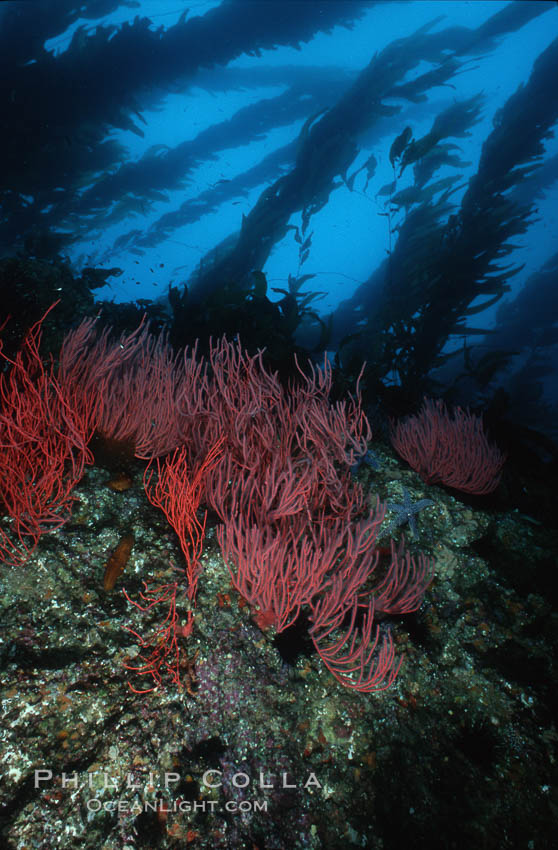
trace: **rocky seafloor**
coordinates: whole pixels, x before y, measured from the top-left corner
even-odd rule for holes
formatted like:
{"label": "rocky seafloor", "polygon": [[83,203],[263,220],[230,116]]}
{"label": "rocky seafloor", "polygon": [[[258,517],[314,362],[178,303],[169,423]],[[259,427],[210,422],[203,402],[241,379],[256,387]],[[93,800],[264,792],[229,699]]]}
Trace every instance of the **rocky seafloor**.
{"label": "rocky seafloor", "polygon": [[[320,662],[302,627],[281,640],[255,626],[248,607],[233,589],[216,540],[213,519],[209,516],[193,633],[181,642],[183,688],[170,683],[142,695],[129,689],[134,676],[125,667],[139,650],[130,628],[142,635],[161,626],[159,605],[144,613],[127,602],[121,588],[137,599],[143,581],[172,582],[182,556],[176,535],[143,492],[141,463],[131,467],[131,487],[119,493],[106,486],[111,474],[92,467],[76,489],[72,519],[60,530],[43,536],[25,566],[3,566],[0,575],[0,682],[2,719],[0,737],[0,845],[8,850],[121,850],[167,848],[400,848],[554,848],[558,803],[556,784],[556,672],[553,655],[558,622],[549,595],[556,571],[556,530],[517,510],[500,510],[425,484],[386,449],[379,451],[379,470],[362,472],[374,493],[390,503],[401,502],[402,494],[434,500],[416,516],[417,535],[402,527],[410,548],[435,558],[435,578],[418,613],[392,619],[396,650],[406,656],[395,685],[380,693],[362,694],[343,688]],[[110,592],[102,588],[107,559],[123,536],[134,533],[134,545],[124,572]],[[181,596],[177,605],[183,617],[187,603]]]}

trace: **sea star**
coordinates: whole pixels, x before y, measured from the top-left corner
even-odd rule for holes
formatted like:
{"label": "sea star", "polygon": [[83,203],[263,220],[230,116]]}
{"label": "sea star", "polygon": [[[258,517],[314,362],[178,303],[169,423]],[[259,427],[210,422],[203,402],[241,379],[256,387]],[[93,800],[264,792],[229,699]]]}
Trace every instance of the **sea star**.
{"label": "sea star", "polygon": [[406,488],[403,488],[403,500],[402,504],[390,503],[385,504],[388,509],[395,512],[396,516],[390,522],[383,532],[390,535],[396,528],[408,523],[413,536],[417,536],[417,532],[415,518],[415,514],[425,508],[434,504],[434,501],[429,499],[422,499],[413,504]]}

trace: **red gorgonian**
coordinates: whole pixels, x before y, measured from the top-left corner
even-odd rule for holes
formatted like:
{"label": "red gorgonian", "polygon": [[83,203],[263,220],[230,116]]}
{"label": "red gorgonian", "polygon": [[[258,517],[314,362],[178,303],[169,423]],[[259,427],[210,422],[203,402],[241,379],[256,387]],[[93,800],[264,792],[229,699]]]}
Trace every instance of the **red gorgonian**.
{"label": "red gorgonian", "polygon": [[482,419],[468,410],[457,407],[450,412],[443,401],[425,398],[421,409],[417,414],[396,423],[392,430],[391,441],[396,450],[422,478],[428,484],[442,484],[460,491],[476,494],[488,494],[497,488],[506,457],[495,444],[489,442],[483,427]]}

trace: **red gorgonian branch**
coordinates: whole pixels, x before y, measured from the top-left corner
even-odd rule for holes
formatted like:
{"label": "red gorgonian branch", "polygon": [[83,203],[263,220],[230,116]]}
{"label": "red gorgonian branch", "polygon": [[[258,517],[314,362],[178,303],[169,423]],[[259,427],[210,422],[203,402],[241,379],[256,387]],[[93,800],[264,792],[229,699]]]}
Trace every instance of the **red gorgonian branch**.
{"label": "red gorgonian branch", "polygon": [[131,658],[124,662],[124,667],[138,676],[151,676],[154,685],[144,689],[137,689],[128,681],[129,688],[135,693],[142,694],[154,691],[167,678],[180,689],[182,685],[180,673],[181,665],[180,640],[189,636],[193,628],[193,613],[189,610],[186,623],[181,625],[177,611],[177,595],[179,591],[179,582],[173,582],[162,586],[150,588],[148,582],[143,581],[144,590],[140,594],[141,603],[133,600],[125,590],[123,592],[128,602],[138,608],[141,612],[146,613],[156,606],[166,607],[167,613],[161,625],[146,639],[130,627],[125,626],[126,630],[132,634],[138,642],[140,651],[137,658],[139,663],[132,663]]}

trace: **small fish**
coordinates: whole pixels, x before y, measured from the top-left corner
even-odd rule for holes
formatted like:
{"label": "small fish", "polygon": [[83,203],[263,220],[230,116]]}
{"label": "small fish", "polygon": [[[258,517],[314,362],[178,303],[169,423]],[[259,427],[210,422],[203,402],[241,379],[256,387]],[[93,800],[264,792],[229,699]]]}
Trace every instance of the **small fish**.
{"label": "small fish", "polygon": [[105,569],[103,584],[104,590],[108,592],[113,589],[117,580],[124,570],[129,559],[134,542],[134,535],[130,533],[122,537],[120,541],[108,560]]}
{"label": "small fish", "polygon": [[394,141],[390,149],[389,155],[390,163],[394,166],[396,160],[400,158],[404,151],[411,141],[412,137],[412,130],[410,126],[407,126],[402,132]]}

